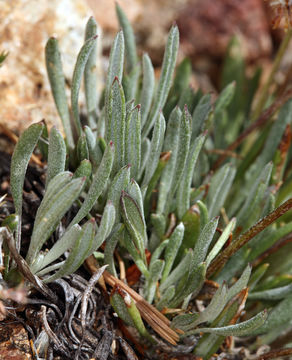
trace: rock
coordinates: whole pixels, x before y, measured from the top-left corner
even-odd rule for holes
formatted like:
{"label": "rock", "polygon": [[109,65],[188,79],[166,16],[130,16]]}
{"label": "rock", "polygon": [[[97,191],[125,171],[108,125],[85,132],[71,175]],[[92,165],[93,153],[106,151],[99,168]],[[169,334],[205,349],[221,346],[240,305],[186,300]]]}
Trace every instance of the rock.
{"label": "rock", "polygon": [[75,60],[78,52],[83,42],[85,25],[87,20],[92,13],[84,0],[52,0],[48,1],[28,0],[6,0],[0,2],[0,51],[8,51],[9,55],[0,69],[0,121],[11,129],[19,131],[34,122],[39,121],[44,118],[48,123],[60,126],[60,121],[55,109],[47,77],[45,66],[44,50],[47,39],[53,35],[58,37],[60,46],[65,74],[66,78],[71,79]]}

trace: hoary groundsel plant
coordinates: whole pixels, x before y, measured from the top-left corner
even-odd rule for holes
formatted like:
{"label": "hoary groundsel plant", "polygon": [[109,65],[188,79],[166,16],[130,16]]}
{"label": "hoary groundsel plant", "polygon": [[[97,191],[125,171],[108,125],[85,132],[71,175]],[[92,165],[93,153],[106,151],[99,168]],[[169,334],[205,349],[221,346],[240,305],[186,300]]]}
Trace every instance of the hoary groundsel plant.
{"label": "hoary groundsel plant", "polygon": [[[259,84],[260,69],[247,78],[239,43],[235,38],[231,41],[224,66],[220,93],[215,101],[200,90],[194,91],[190,86],[191,64],[186,58],[175,70],[179,41],[178,26],[172,26],[168,36],[160,76],[156,83],[152,61],[146,53],[140,58],[137,53],[132,29],[122,9],[117,4],[117,14],[122,29],[116,36],[111,49],[103,93],[97,93],[96,65],[97,47],[100,41],[95,20],[91,17],[86,26],[85,41],[77,57],[71,84],[71,103],[69,107],[57,38],[49,39],[45,48],[47,70],[56,106],[63,125],[65,139],[56,127],[48,131],[44,122],[31,125],[20,137],[13,154],[11,166],[11,189],[16,213],[8,217],[2,225],[4,280],[11,280],[16,269],[41,291],[45,291],[53,301],[54,295],[46,284],[74,272],[93,254],[99,266],[108,265],[103,277],[113,288],[109,299],[115,311],[129,328],[135,328],[141,336],[141,341],[150,343],[145,356],[152,356],[163,338],[174,345],[180,342],[191,344],[187,351],[209,360],[228,336],[249,337],[250,352],[265,344],[269,344],[292,332],[292,305],[291,214],[292,170],[291,131],[292,108],[291,91],[279,97],[270,96],[267,107],[253,123],[251,107]],[[24,260],[19,254],[21,248],[22,196],[26,168],[36,146],[48,162],[45,193],[36,215],[29,247]],[[45,245],[71,207],[75,208],[65,230],[49,250]],[[78,103],[82,80],[85,88],[86,109],[80,109]],[[122,262],[127,273],[118,265]]]}

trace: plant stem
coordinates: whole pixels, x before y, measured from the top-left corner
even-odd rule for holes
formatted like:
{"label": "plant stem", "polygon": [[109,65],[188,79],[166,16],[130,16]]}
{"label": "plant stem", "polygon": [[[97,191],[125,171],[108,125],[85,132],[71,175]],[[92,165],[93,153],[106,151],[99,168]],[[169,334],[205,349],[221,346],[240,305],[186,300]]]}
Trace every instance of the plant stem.
{"label": "plant stem", "polygon": [[259,117],[263,109],[267,99],[269,89],[274,80],[275,75],[279,68],[280,64],[287,49],[292,36],[292,29],[289,29],[286,34],[277,53],[275,60],[274,60],[272,68],[269,76],[261,92],[261,94],[258,102],[252,117],[252,121],[253,121]]}

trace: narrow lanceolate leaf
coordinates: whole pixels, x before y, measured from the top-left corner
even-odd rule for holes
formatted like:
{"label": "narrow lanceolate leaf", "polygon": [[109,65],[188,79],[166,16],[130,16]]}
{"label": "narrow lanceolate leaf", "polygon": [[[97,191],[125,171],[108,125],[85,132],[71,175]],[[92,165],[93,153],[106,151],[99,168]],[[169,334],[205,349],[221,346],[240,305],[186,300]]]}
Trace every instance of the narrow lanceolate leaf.
{"label": "narrow lanceolate leaf", "polygon": [[234,167],[230,164],[226,164],[213,176],[208,193],[207,201],[207,205],[210,217],[217,216],[221,208],[224,204],[226,198],[231,187],[236,171]]}
{"label": "narrow lanceolate leaf", "polygon": [[130,179],[130,166],[127,165],[120,169],[118,173],[116,175],[111,183],[109,190],[107,199],[111,201],[112,201],[116,211],[116,222],[119,222],[120,218],[120,199],[122,191],[126,189],[129,183]]}
{"label": "narrow lanceolate leaf", "polygon": [[249,294],[249,299],[254,300],[279,300],[284,298],[291,294],[292,294],[292,283],[288,285],[284,286],[267,290],[259,291]]}
{"label": "narrow lanceolate leaf", "polygon": [[187,108],[185,107],[181,117],[180,123],[179,140],[177,152],[177,157],[175,166],[175,170],[172,179],[172,181],[168,198],[168,202],[166,208],[166,212],[168,211],[171,203],[172,198],[175,193],[177,188],[182,180],[183,173],[188,156],[189,152],[190,138],[191,133],[190,131],[191,121],[191,117],[189,113]]}
{"label": "narrow lanceolate leaf", "polygon": [[162,284],[167,278],[170,272],[174,262],[176,256],[179,249],[181,245],[184,234],[184,224],[181,222],[175,229],[172,234],[169,240],[169,242],[166,248],[165,253],[164,260],[165,258],[165,265],[162,276],[161,281]]}
{"label": "narrow lanceolate leaf", "polygon": [[56,38],[50,38],[47,43],[45,48],[46,64],[47,71],[55,103],[65,131],[66,139],[69,149],[74,150],[74,141],[72,129],[70,121],[70,115],[66,95],[64,74],[62,68],[61,58],[58,46],[58,42]]}
{"label": "narrow lanceolate leaf", "polygon": [[60,132],[54,127],[50,131],[49,141],[48,156],[48,167],[47,172],[46,187],[51,179],[61,172],[63,172],[65,168],[66,158],[66,146],[63,138]]}
{"label": "narrow lanceolate leaf", "polygon": [[123,31],[119,31],[116,36],[114,42],[112,46],[110,55],[108,72],[106,84],[106,90],[105,94],[107,98],[113,82],[116,77],[119,79],[120,83],[122,82],[123,69],[124,61],[124,38]]}
{"label": "narrow lanceolate leaf", "polygon": [[152,303],[154,298],[156,289],[157,287],[157,283],[161,276],[165,263],[162,259],[157,259],[150,264],[149,269],[150,275],[149,279],[146,283],[145,288],[146,286],[146,292],[145,290],[146,296],[146,300],[150,303]]}
{"label": "narrow lanceolate leaf", "polygon": [[115,219],[116,213],[115,208],[112,202],[108,201],[105,207],[100,225],[96,234],[91,248],[87,254],[87,258],[90,255],[100,247],[109,235],[115,223]]}
{"label": "narrow lanceolate leaf", "polygon": [[246,336],[250,335],[253,331],[262,326],[265,322],[267,318],[267,311],[265,310],[248,320],[235,325],[231,325],[223,327],[213,328],[199,328],[193,331],[192,330],[192,334],[201,332],[212,333],[219,335],[228,336]]}
{"label": "narrow lanceolate leaf", "polygon": [[91,248],[94,236],[95,223],[94,218],[83,225],[81,234],[76,241],[69,255],[64,264],[55,274],[48,278],[43,280],[46,282],[50,282],[61,277],[74,273],[82,264],[86,258],[89,250]]}
{"label": "narrow lanceolate leaf", "polygon": [[73,178],[75,178],[86,177],[87,183],[92,173],[92,166],[90,161],[85,159],[85,160],[82,161],[76,170],[73,176]]}
{"label": "narrow lanceolate leaf", "polygon": [[204,124],[206,120],[207,120],[212,110],[211,98],[211,94],[205,94],[200,100],[193,113],[192,118],[192,134],[191,138],[194,139],[200,134],[201,130],[204,130]]}
{"label": "narrow lanceolate leaf", "polygon": [[56,260],[67,251],[67,250],[72,248],[77,240],[80,236],[82,231],[80,226],[77,224],[71,228],[67,231],[65,233],[53,246],[50,250],[43,258],[41,262],[39,262],[37,267],[32,266],[31,269],[33,273],[36,273],[43,269],[48,265],[55,261]]}
{"label": "narrow lanceolate leaf", "polygon": [[147,136],[152,127],[156,120],[159,115],[159,111],[163,108],[165,103],[171,86],[173,74],[175,66],[178,49],[179,41],[179,32],[177,26],[173,26],[169,34],[166,46],[161,72],[156,95],[151,113],[143,127],[143,138]]}
{"label": "narrow lanceolate leaf", "polygon": [[143,199],[140,187],[134,179],[131,179],[127,189],[127,193],[134,199],[141,213],[143,220],[144,218]]}
{"label": "narrow lanceolate leaf", "polygon": [[141,123],[140,106],[138,105],[131,111],[127,114],[126,123],[126,130],[125,137],[126,141],[125,156],[125,164],[131,164],[131,178],[137,179],[141,161]]}
{"label": "narrow lanceolate leaf", "polygon": [[33,263],[36,256],[45,242],[53,232],[64,215],[69,209],[73,203],[79,196],[84,186],[85,178],[78,178],[71,181],[57,192],[53,198],[50,198],[45,196],[42,202],[43,206],[38,209],[35,220],[33,231],[29,248],[27,255],[26,260],[30,265]]}
{"label": "narrow lanceolate leaf", "polygon": [[16,214],[21,218],[22,208],[22,194],[25,175],[28,164],[31,156],[36,145],[43,130],[43,123],[32,124],[27,130],[26,129],[20,137],[16,145],[12,156],[11,165],[11,178],[10,183],[14,204]]}
{"label": "narrow lanceolate leaf", "polygon": [[142,191],[145,194],[148,184],[154,173],[158,164],[163,143],[164,138],[165,126],[165,120],[161,112],[160,115],[157,119],[154,129],[150,147],[150,152],[148,160],[146,166],[145,173],[142,185]]}
{"label": "narrow lanceolate leaf", "polygon": [[79,162],[81,162],[86,159],[89,159],[89,154],[88,147],[85,134],[81,134],[78,140],[77,145],[77,154]]}
{"label": "narrow lanceolate leaf", "polygon": [[114,175],[121,167],[125,165],[125,141],[126,119],[126,112],[125,99],[123,89],[117,77],[116,77],[110,89],[109,97],[108,101],[106,127],[106,138],[108,142],[113,140],[116,150],[114,159],[113,170]]}
{"label": "narrow lanceolate leaf", "polygon": [[78,101],[80,88],[83,74],[85,69],[86,64],[91,53],[93,49],[96,45],[97,39],[97,35],[96,35],[86,41],[82,47],[78,55],[75,66],[72,79],[71,96],[71,101],[72,113],[77,132],[80,137],[82,130],[79,115]]}
{"label": "narrow lanceolate leaf", "polygon": [[114,147],[111,142],[107,147],[103,156],[102,161],[99,167],[93,177],[91,185],[82,205],[78,212],[74,218],[71,222],[69,226],[70,227],[75,224],[82,220],[90,211],[100,195],[105,188],[111,172],[113,163],[114,153]]}
{"label": "narrow lanceolate leaf", "polygon": [[121,201],[122,215],[124,219],[127,228],[140,254],[140,256],[143,260],[146,265],[145,250],[147,246],[148,238],[147,240],[146,228],[144,220],[137,204],[126,192],[122,192]]}
{"label": "narrow lanceolate leaf", "polygon": [[124,12],[118,4],[117,2],[116,4],[116,10],[119,22],[125,36],[125,44],[126,56],[127,72],[130,73],[133,69],[137,63],[138,60],[137,55],[135,40],[135,39],[132,27]]}
{"label": "narrow lanceolate leaf", "polygon": [[219,217],[215,217],[217,218],[214,218],[206,224],[201,232],[201,233],[198,240],[195,245],[194,250],[194,254],[192,262],[193,266],[197,266],[200,263],[204,261],[206,257],[208,249],[211,243],[215,233],[218,225]]}
{"label": "narrow lanceolate leaf", "polygon": [[209,266],[212,261],[217,255],[220,251],[226,242],[229,238],[229,237],[232,233],[232,232],[235,227],[236,223],[236,219],[234,217],[226,227],[214,246],[208,255],[206,259],[207,268]]}
{"label": "narrow lanceolate leaf", "polygon": [[147,119],[150,109],[154,93],[155,79],[154,71],[153,66],[150,58],[147,53],[143,54],[143,75],[142,90],[140,99],[141,105],[141,123],[143,127]]}
{"label": "narrow lanceolate leaf", "polygon": [[119,240],[122,236],[122,232],[124,231],[124,225],[120,223],[115,226],[109,238],[107,239],[104,251],[104,263],[109,265],[107,269],[110,273],[116,277],[117,277],[117,273],[115,268],[114,259],[114,252],[116,247]]}
{"label": "narrow lanceolate leaf", "polygon": [[22,199],[22,193],[26,170],[31,156],[36,145],[42,133],[44,127],[43,123],[40,123],[31,125],[27,130],[26,129],[20,137],[18,142],[16,145],[13,153],[11,162],[10,185],[15,208],[15,212],[19,219],[17,227],[16,236],[16,248],[18,252],[20,250],[21,232]]}
{"label": "narrow lanceolate leaf", "polygon": [[147,138],[146,138],[142,141],[141,148],[141,163],[138,176],[138,180],[139,180],[143,177],[142,176],[144,173],[147,162],[149,158],[151,146],[151,143],[149,139]]}
{"label": "narrow lanceolate leaf", "polygon": [[84,132],[86,137],[87,147],[88,145],[89,158],[92,163],[94,171],[95,170],[96,170],[100,163],[102,159],[102,153],[100,148],[96,140],[96,137],[90,128],[91,127],[85,126],[84,128]]}
{"label": "narrow lanceolate leaf", "polygon": [[201,149],[203,145],[206,135],[202,135],[197,138],[189,152],[184,171],[181,181],[178,188],[177,197],[177,210],[178,218],[181,219],[186,212],[190,207],[190,192],[191,184],[195,166]]}
{"label": "narrow lanceolate leaf", "polygon": [[247,265],[247,266],[240,277],[232,287],[228,290],[227,297],[227,301],[231,300],[231,299],[246,287],[249,281],[250,275],[251,275],[251,271],[252,269],[250,265]]}
{"label": "narrow lanceolate leaf", "polygon": [[157,213],[160,214],[164,213],[169,191],[170,191],[172,183],[172,179],[176,170],[177,152],[178,151],[180,128],[181,111],[177,106],[172,112],[168,121],[167,125],[165,138],[163,146],[163,151],[167,152],[171,151],[171,156],[162,174],[159,187],[158,200],[157,209]]}
{"label": "narrow lanceolate leaf", "polygon": [[[97,58],[97,42],[95,42],[89,56],[85,66],[84,73],[84,79],[85,95],[87,108],[88,122],[91,128],[96,127],[96,115],[98,103],[97,82],[96,64]],[[97,24],[94,17],[90,17],[87,23],[85,33],[85,41],[86,41],[93,37],[97,35]]]}

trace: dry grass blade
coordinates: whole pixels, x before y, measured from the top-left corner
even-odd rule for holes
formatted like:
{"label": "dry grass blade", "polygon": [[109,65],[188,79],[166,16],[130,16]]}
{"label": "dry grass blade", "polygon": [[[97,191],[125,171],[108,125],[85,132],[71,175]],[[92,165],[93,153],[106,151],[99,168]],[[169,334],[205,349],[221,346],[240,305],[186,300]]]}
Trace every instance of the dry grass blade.
{"label": "dry grass blade", "polygon": [[258,222],[243,234],[241,235],[233,242],[220,254],[215,258],[209,267],[207,273],[207,277],[209,277],[216,271],[220,269],[237,250],[238,250],[250,240],[266,228],[272,223],[292,208],[292,198],[290,198],[280,206],[272,212],[266,216]]}
{"label": "dry grass blade", "polygon": [[288,348],[284,349],[274,350],[264,354],[257,358],[257,360],[262,360],[275,359],[279,359],[280,357],[284,357],[292,355],[292,348]]}

